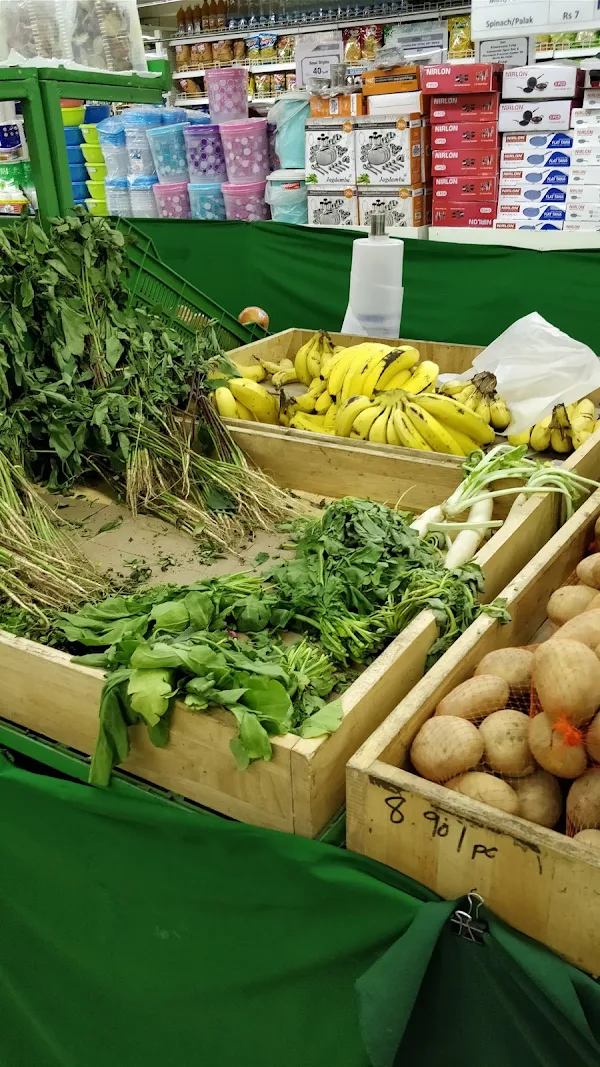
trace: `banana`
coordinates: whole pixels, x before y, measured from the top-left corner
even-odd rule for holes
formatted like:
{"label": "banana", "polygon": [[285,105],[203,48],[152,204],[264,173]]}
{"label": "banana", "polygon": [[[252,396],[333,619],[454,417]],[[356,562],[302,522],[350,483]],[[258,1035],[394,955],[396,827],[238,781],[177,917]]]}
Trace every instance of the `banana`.
{"label": "banana", "polygon": [[329,408],[333,403],[333,399],[328,392],[324,391],[320,395],[315,402],[314,409],[317,414],[325,414]]}
{"label": "banana", "polygon": [[573,445],[568,431],[561,427],[556,427],[552,429],[550,442],[553,450],[560,453],[565,453],[573,451]]}
{"label": "banana", "polygon": [[419,352],[414,348],[410,346],[403,346],[399,348],[388,350],[387,357],[385,365],[377,382],[376,389],[383,390],[388,388],[391,381],[396,375],[405,370],[411,370],[418,363],[420,356]]}
{"label": "banana", "polygon": [[529,445],[531,434],[531,428],[519,434],[508,435],[507,439],[509,444],[514,447],[514,446]]}
{"label": "banana", "polygon": [[443,395],[456,396],[462,392],[465,388],[465,382],[458,380],[450,380],[452,381],[444,382],[439,388],[439,392],[443,394]]}
{"label": "banana", "polygon": [[507,405],[501,398],[495,396],[490,403],[490,422],[493,428],[498,431],[505,431],[511,422],[512,417]]}
{"label": "banana", "polygon": [[327,382],[327,387],[330,394],[335,397],[338,395],[342,387],[347,370],[355,357],[353,348],[348,348],[342,353],[330,372]]}
{"label": "banana", "polygon": [[272,375],[280,372],[281,370],[293,368],[294,364],[289,360],[284,360],[279,363],[277,363],[263,359],[258,359],[265,372],[265,375]]}
{"label": "banana", "polygon": [[393,416],[394,408],[392,408],[388,420],[386,427],[386,431],[387,443],[390,445],[401,445],[401,441],[396,429]]}
{"label": "banana", "polygon": [[571,425],[570,419],[566,408],[563,404],[559,404],[554,408],[553,415],[556,426],[565,429],[570,429]]}
{"label": "banana", "polygon": [[472,438],[453,427],[451,431],[451,435],[460,447],[464,456],[468,456],[471,452],[480,448],[480,447]]}
{"label": "banana", "polygon": [[226,418],[237,418],[239,417],[236,405],[236,399],[228,387],[221,387],[216,389],[214,393],[217,410],[220,416]]}
{"label": "banana", "polygon": [[308,391],[296,398],[295,403],[299,411],[306,413],[315,413],[316,396]]}
{"label": "banana", "polygon": [[336,436],[344,437],[348,437],[351,431],[354,420],[358,414],[366,408],[370,406],[371,402],[368,398],[361,396],[354,396],[349,398],[340,405],[336,414],[335,427]]}
{"label": "banana", "polygon": [[394,407],[392,415],[397,435],[401,443],[404,447],[426,451],[434,451],[408,418],[404,411],[399,404]]}
{"label": "banana", "polygon": [[239,373],[239,375],[249,380],[256,382],[262,382],[266,377],[266,372],[264,367],[259,363],[250,365],[242,366],[234,362],[234,364]]}
{"label": "banana", "polygon": [[271,378],[273,385],[277,387],[292,383],[298,382],[298,378],[294,366],[289,369],[282,369],[273,374]]}
{"label": "banana", "polygon": [[308,386],[313,376],[308,369],[308,354],[318,342],[318,334],[315,334],[312,338],[301,347],[296,354],[294,362],[296,373],[299,381]]}
{"label": "banana", "polygon": [[324,432],[324,416],[310,415],[301,412],[297,412],[289,423],[291,427],[320,433]]}
{"label": "banana", "polygon": [[238,401],[235,401],[237,410],[237,418],[248,421],[256,421],[255,417],[249,409],[244,405]]}
{"label": "banana", "polygon": [[358,381],[354,383],[355,392],[371,397],[377,384],[379,379],[385,371],[388,359],[389,353],[388,347],[384,345],[372,345],[374,351],[369,360],[366,368]]}
{"label": "banana", "polygon": [[410,378],[406,381],[403,387],[406,392],[413,394],[420,393],[427,389],[435,385],[439,372],[439,366],[431,361],[427,360],[417,366]]}
{"label": "banana", "polygon": [[341,394],[341,398],[342,402],[352,396],[362,395],[362,383],[368,371],[372,356],[365,357],[360,355],[351,363],[343,383]]}
{"label": "banana", "polygon": [[413,402],[435,417],[439,422],[444,424],[451,433],[456,429],[471,438],[479,446],[492,443],[495,437],[494,430],[474,413],[454,397],[449,397],[434,393],[423,393],[413,397]]}
{"label": "banana", "polygon": [[384,388],[385,392],[403,388],[405,383],[410,379],[412,371],[408,368],[399,371],[387,384]]}
{"label": "banana", "polygon": [[350,437],[358,437],[366,440],[375,421],[384,410],[379,404],[372,404],[359,413],[354,420]]}
{"label": "banana", "polygon": [[334,367],[346,350],[345,348],[341,348],[334,351],[332,354],[322,361],[321,370],[321,376],[327,381]]}
{"label": "banana", "polygon": [[477,415],[489,424],[490,422],[490,401],[488,397],[480,394],[478,400],[477,404],[474,410]]}
{"label": "banana", "polygon": [[530,444],[533,449],[537,451],[544,451],[549,448],[552,434],[552,416],[548,416],[541,420],[534,425],[531,431],[530,440]]}
{"label": "banana", "polygon": [[312,380],[320,375],[322,361],[322,343],[321,334],[319,334],[316,343],[308,350],[306,360],[308,372]]}
{"label": "banana", "polygon": [[588,430],[578,431],[571,429],[571,440],[575,449],[584,444],[593,434],[594,430]]}
{"label": "banana", "polygon": [[377,418],[374,422],[369,433],[369,441],[374,443],[387,444],[387,423],[392,409],[386,408]]}
{"label": "banana", "polygon": [[260,384],[244,378],[234,378],[229,380],[229,387],[236,400],[242,403],[253,414],[257,421],[274,424],[278,424],[279,404],[275,397]]}
{"label": "banana", "polygon": [[333,403],[328,409],[325,415],[323,432],[330,434],[335,435],[335,421],[338,409],[336,404]]}
{"label": "banana", "polygon": [[320,375],[312,380],[308,388],[308,393],[316,398],[326,391],[326,382]]}
{"label": "banana", "polygon": [[578,433],[591,431],[594,427],[595,415],[595,408],[593,402],[587,399],[583,399],[574,406],[574,410],[570,418],[570,427]]}
{"label": "banana", "polygon": [[404,405],[405,414],[412,424],[434,451],[450,455],[463,455],[463,451],[447,429],[433,416],[426,410],[407,400]]}

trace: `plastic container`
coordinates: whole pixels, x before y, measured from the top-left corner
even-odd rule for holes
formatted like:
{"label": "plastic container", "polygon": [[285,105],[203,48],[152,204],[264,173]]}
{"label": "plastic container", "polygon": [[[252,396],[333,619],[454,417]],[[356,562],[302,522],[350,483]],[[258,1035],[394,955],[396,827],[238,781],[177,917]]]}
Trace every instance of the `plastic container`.
{"label": "plastic container", "polygon": [[192,219],[198,219],[220,221],[226,220],[226,212],[221,183],[207,183],[203,182],[198,184],[190,183],[188,187]]}
{"label": "plastic container", "polygon": [[153,187],[158,181],[157,176],[139,177],[128,177],[128,183],[132,217],[137,218],[158,218],[158,213],[157,203],[153,191]]}
{"label": "plastic container", "polygon": [[99,133],[95,124],[82,124],[79,128],[86,144],[99,145]]}
{"label": "plastic container", "polygon": [[6,59],[11,49],[26,59],[34,59],[38,57],[57,60],[68,60],[71,54],[61,17],[61,0],[0,0],[0,60]]}
{"label": "plastic container", "polygon": [[161,183],[189,182],[189,176],[184,133],[187,127],[183,122],[178,124],[171,124],[148,130],[147,136],[156,172]]}
{"label": "plastic container", "polygon": [[87,198],[85,202],[87,209],[91,215],[100,216],[107,216],[108,214],[107,204],[105,200],[98,200]]}
{"label": "plastic container", "polygon": [[80,99],[61,99],[60,104],[61,108],[79,107],[84,105],[84,100]]}
{"label": "plastic container", "polygon": [[239,184],[223,183],[222,188],[227,220],[259,221],[269,219],[269,212],[268,205],[264,201],[266,181]]}
{"label": "plastic container", "polygon": [[89,164],[82,169],[85,171],[84,180],[88,178],[97,181],[104,181],[107,176],[107,166],[105,162],[101,164]]}
{"label": "plastic container", "polygon": [[227,179],[227,173],[222,143],[218,125],[211,124],[200,126],[186,126],[184,132],[191,185],[204,182],[212,184],[220,184]]}
{"label": "plastic container", "polygon": [[72,57],[75,63],[95,69],[113,71],[147,71],[147,66],[138,10],[135,0],[89,0],[85,2],[69,3],[59,0],[65,10],[63,20],[67,40],[71,43]]}
{"label": "plastic container", "polygon": [[92,190],[89,189],[89,184],[98,185],[104,185],[101,183],[87,183],[85,180],[80,182],[72,182],[72,187],[74,199],[76,202],[80,202],[88,197],[90,194],[93,195]]}
{"label": "plastic container", "polygon": [[184,219],[191,218],[190,202],[187,183],[164,184],[158,183],[154,185],[153,190],[157,206],[159,218]]}
{"label": "plastic container", "polygon": [[130,159],[126,146],[101,145],[104,157],[105,175],[108,179],[127,177]]}
{"label": "plastic container", "polygon": [[83,135],[79,127],[65,127],[64,129],[65,141],[66,145],[70,147],[80,145],[83,141]]}
{"label": "plastic container", "polygon": [[85,108],[85,114],[84,123],[87,125],[95,125],[106,119],[110,116],[110,105],[106,104],[87,104]]}
{"label": "plastic container", "polygon": [[226,164],[228,181],[235,184],[263,181],[269,175],[269,158],[267,138],[266,118],[254,118],[228,122],[220,124],[220,130]]}
{"label": "plastic container", "polygon": [[103,146],[107,144],[119,146],[125,146],[125,128],[122,119],[116,116],[112,116],[105,119],[98,123],[96,127],[98,135],[99,143]]}
{"label": "plastic container", "polygon": [[106,201],[108,214],[112,216],[121,216],[128,217],[131,213],[131,208],[129,188],[128,183],[126,178],[116,178],[118,179],[107,180],[104,184]]}
{"label": "plastic container", "polygon": [[277,171],[268,176],[265,194],[265,200],[270,205],[272,221],[301,225],[308,224],[308,200],[305,179],[305,170],[295,169]]}
{"label": "plastic container", "polygon": [[292,92],[281,97],[270,110],[268,116],[269,124],[275,124],[276,128],[275,143],[275,153],[280,162],[280,167],[284,169],[303,168],[305,163],[305,123],[310,114],[310,97],[308,93]]}
{"label": "plastic container", "polygon": [[105,190],[105,182],[98,180],[89,180],[85,183],[86,189],[85,196],[100,200],[106,199]]}
{"label": "plastic container", "polygon": [[73,126],[79,126],[83,123],[85,115],[85,107],[72,107],[66,108],[62,107],[61,112],[62,119],[64,127]]}
{"label": "plastic container", "polygon": [[198,111],[187,110],[186,113],[186,121],[193,125],[206,125],[211,124],[211,118],[209,114]]}
{"label": "plastic container", "polygon": [[341,332],[361,336],[392,338],[399,338],[403,296],[403,263],[404,243],[399,240],[392,240],[385,232],[385,213],[371,215],[371,232],[369,237],[357,239],[353,242],[350,280],[349,301]]}
{"label": "plastic container", "polygon": [[0,148],[7,149],[15,149],[21,147],[20,131],[19,126],[15,123],[0,123]]}
{"label": "plastic container", "polygon": [[[69,162],[69,171],[72,184],[73,183],[85,183],[88,177],[88,170],[83,162],[83,158],[81,155],[82,162],[78,164]],[[67,149],[67,154],[69,154],[70,149]]]}
{"label": "plastic container", "polygon": [[190,122],[186,109],[173,107],[174,108],[165,108],[161,109],[162,125],[170,125]]}
{"label": "plastic container", "polygon": [[213,123],[219,124],[228,121],[248,118],[248,75],[246,70],[242,68],[224,68],[222,69],[206,70],[204,75],[207,89],[210,115]]}
{"label": "plastic container", "polygon": [[94,164],[103,163],[104,159],[102,146],[98,145],[92,145],[84,143],[80,149],[86,162]]}
{"label": "plastic container", "polygon": [[66,151],[69,165],[82,166],[84,163],[84,158],[82,148],[78,146],[67,146]]}
{"label": "plastic container", "polygon": [[[275,124],[270,121],[270,113],[267,117],[267,138],[269,154],[269,168],[271,172],[281,169],[281,163],[277,154],[276,147],[276,136],[277,128]],[[302,164],[304,166],[304,160]]]}
{"label": "plastic container", "polygon": [[149,129],[160,127],[162,123],[160,115],[157,109],[132,109],[122,113],[122,118],[125,130],[125,139],[128,157],[128,173],[134,176],[150,176],[156,173],[153,159],[147,135]]}

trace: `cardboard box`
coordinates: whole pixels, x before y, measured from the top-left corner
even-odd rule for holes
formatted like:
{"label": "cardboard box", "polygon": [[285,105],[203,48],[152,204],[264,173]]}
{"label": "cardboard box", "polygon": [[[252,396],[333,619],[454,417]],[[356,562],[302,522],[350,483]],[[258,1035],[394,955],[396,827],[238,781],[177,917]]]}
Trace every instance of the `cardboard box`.
{"label": "cardboard box", "polygon": [[422,91],[427,95],[449,95],[481,93],[487,93],[499,90],[501,81],[502,64],[478,63],[463,63],[454,65],[423,66],[421,70]]}
{"label": "cardboard box", "polygon": [[500,132],[519,132],[519,127],[526,128],[531,133],[537,128],[544,131],[555,130],[568,130],[571,123],[571,113],[573,105],[571,100],[542,100],[522,102],[500,103],[498,124]]}
{"label": "cardboard box", "polygon": [[566,221],[596,221],[600,222],[600,204],[566,204]]}
{"label": "cardboard box", "polygon": [[431,186],[424,189],[424,219],[426,225],[431,225],[432,221],[433,192]]}
{"label": "cardboard box", "polygon": [[568,204],[577,203],[596,204],[600,204],[600,185],[585,185],[577,186],[568,186],[566,198]]}
{"label": "cardboard box", "polygon": [[564,222],[566,217],[566,205],[533,204],[516,202],[504,203],[498,202],[496,216],[499,221],[540,222]]}
{"label": "cardboard box", "polygon": [[567,200],[568,186],[543,186],[532,186],[527,183],[512,182],[503,180],[501,176],[498,187],[498,200],[502,203],[509,203],[520,202],[524,204],[531,203],[545,203],[564,204]]}
{"label": "cardboard box", "polygon": [[600,185],[600,164],[599,166],[582,167],[572,166],[570,173],[570,183],[573,185]]}
{"label": "cardboard box", "polygon": [[326,97],[311,95],[310,100],[310,118],[349,117],[356,117],[364,114],[364,99],[361,92],[347,94],[340,94],[330,97]]}
{"label": "cardboard box", "polygon": [[568,169],[572,166],[572,150],[553,150],[549,151],[541,150],[521,150],[510,147],[503,147],[500,156],[500,169],[510,168],[538,169],[547,169],[551,168]]}
{"label": "cardboard box", "polygon": [[434,178],[433,195],[434,201],[439,204],[444,202],[448,203],[483,202],[492,201],[496,202],[498,193],[498,181],[495,177],[481,178],[463,175],[461,176],[443,176]]}
{"label": "cardboard box", "polygon": [[433,225],[442,226],[453,226],[479,228],[492,228],[496,209],[494,204],[463,203],[439,205],[435,203],[433,209]]}
{"label": "cardboard box", "polygon": [[357,183],[362,184],[404,186],[412,186],[421,183],[421,120],[418,116],[385,119],[373,117],[357,120],[355,134],[356,167]]}
{"label": "cardboard box", "polygon": [[579,127],[573,130],[574,142],[574,149],[589,146],[596,146],[600,145],[600,126]]}
{"label": "cardboard box", "polygon": [[445,148],[469,149],[473,147],[499,147],[499,138],[497,122],[493,120],[487,122],[473,122],[449,123],[431,126],[431,143],[432,149]]}
{"label": "cardboard box", "polygon": [[306,123],[305,152],[306,184],[333,185],[339,188],[356,184],[356,166],[354,124],[350,119],[309,119]]}
{"label": "cardboard box", "polygon": [[509,222],[498,220],[494,220],[494,230],[505,230],[512,231],[519,230],[528,231],[526,230],[543,231],[562,230],[564,226],[564,222],[538,222],[534,223],[526,222]]}
{"label": "cardboard box", "polygon": [[361,225],[369,225],[373,212],[385,212],[386,218],[386,229],[393,226],[418,227],[424,224],[423,188],[419,186],[392,189],[386,186],[358,186],[358,199],[359,219]]}
{"label": "cardboard box", "polygon": [[496,177],[498,173],[500,153],[496,150],[476,149],[472,150],[432,150],[432,174],[434,178],[440,175],[458,175],[468,174],[475,177]]}
{"label": "cardboard box", "polygon": [[424,118],[421,123],[421,180],[424,186],[430,184],[432,175],[431,168],[431,127],[428,120]]}
{"label": "cardboard box", "polygon": [[546,99],[572,98],[582,94],[584,79],[584,71],[574,66],[545,64],[504,69],[502,79],[502,100],[524,100],[529,102]]}
{"label": "cardboard box", "polygon": [[576,132],[579,127],[592,128],[596,126],[600,126],[600,109],[573,108],[571,118],[572,127]]}
{"label": "cardboard box", "polygon": [[572,166],[580,168],[583,167],[591,167],[600,166],[600,144],[593,146],[588,146],[581,148],[574,148],[571,154]]}
{"label": "cardboard box", "polygon": [[487,122],[491,120],[497,121],[500,97],[498,92],[468,94],[461,96],[438,96],[431,98],[430,113],[430,122],[435,123],[474,122]]}
{"label": "cardboard box", "polygon": [[564,225],[564,230],[567,232],[589,232],[591,231],[600,232],[600,220],[595,221],[566,221]]}
{"label": "cardboard box", "polygon": [[569,132],[550,132],[538,131],[529,133],[503,133],[502,138],[502,149],[507,150],[518,149],[518,145],[523,150],[549,151],[555,149],[569,149],[573,147],[573,134]]}
{"label": "cardboard box", "polygon": [[583,107],[586,109],[600,109],[600,90],[594,89],[586,89],[583,96]]}
{"label": "cardboard box", "polygon": [[500,182],[513,184],[517,182],[529,187],[556,186],[568,186],[570,178],[570,168],[522,168],[506,167],[501,164],[500,173]]}
{"label": "cardboard box", "polygon": [[363,94],[367,96],[383,94],[390,94],[415,91],[421,89],[420,76],[421,68],[417,65],[405,65],[385,70],[378,69],[365,71],[361,76],[363,87]]}
{"label": "cardboard box", "polygon": [[308,218],[308,225],[316,225],[336,227],[358,226],[358,200],[356,187],[343,187],[323,189],[318,189],[313,186],[307,186]]}
{"label": "cardboard box", "polygon": [[379,116],[384,115],[389,116],[419,114],[425,114],[424,97],[420,91],[397,93],[386,93],[378,95],[365,96],[366,114]]}

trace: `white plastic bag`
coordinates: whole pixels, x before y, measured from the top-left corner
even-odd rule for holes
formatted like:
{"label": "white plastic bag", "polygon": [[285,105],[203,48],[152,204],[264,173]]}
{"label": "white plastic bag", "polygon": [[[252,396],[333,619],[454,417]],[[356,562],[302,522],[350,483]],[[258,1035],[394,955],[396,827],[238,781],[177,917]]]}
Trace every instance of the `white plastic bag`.
{"label": "white plastic bag", "polygon": [[473,366],[474,372],[489,371],[496,375],[498,393],[507,404],[512,414],[512,421],[506,433],[519,434],[552,412],[555,405],[561,402],[568,404],[576,402],[600,386],[600,361],[591,349],[553,326],[537,313],[531,313],[516,321],[474,359]]}

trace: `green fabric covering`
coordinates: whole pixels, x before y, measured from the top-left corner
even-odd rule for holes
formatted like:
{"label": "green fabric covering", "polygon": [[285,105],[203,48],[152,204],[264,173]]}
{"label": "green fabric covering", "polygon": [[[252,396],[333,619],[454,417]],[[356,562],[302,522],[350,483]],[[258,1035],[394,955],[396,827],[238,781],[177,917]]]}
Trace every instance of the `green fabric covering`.
{"label": "green fabric covering", "polygon": [[[556,326],[597,350],[598,344],[598,293],[600,286],[600,252],[537,252],[501,246],[479,246],[408,240],[405,244],[402,332],[404,337],[482,345],[489,343],[519,317],[536,310]],[[155,242],[159,256],[172,268],[235,315],[246,305],[260,305],[270,314],[272,333],[293,326],[339,330],[346,310],[352,245],[357,234],[334,229],[319,230],[273,223],[223,223],[153,220],[134,221]]]}
{"label": "green fabric covering", "polygon": [[[438,1066],[461,1067],[577,1067],[599,1063],[600,991],[591,980],[494,921],[484,947],[460,941],[448,930],[449,905],[388,868],[326,845],[195,814],[144,795],[129,797],[21,769],[0,755],[0,854],[2,858],[0,884],[0,1064],[4,1067],[358,1067]],[[355,982],[359,979],[362,1030],[369,1053],[362,1042]]]}

